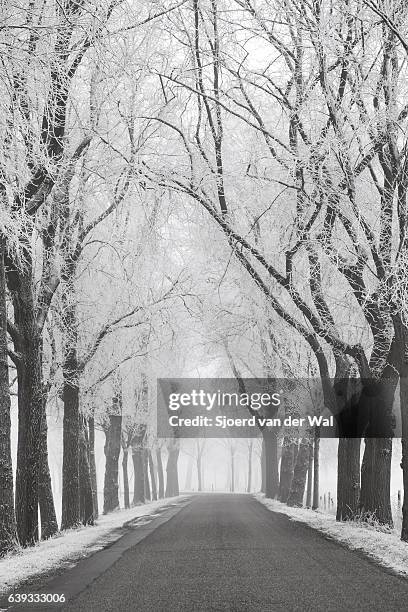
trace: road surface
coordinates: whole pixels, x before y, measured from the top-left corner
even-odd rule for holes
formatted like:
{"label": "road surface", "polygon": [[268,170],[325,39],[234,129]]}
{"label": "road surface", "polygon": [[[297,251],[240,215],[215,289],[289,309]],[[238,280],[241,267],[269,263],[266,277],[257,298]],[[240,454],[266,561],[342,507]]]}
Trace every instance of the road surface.
{"label": "road surface", "polygon": [[[180,509],[170,509],[171,515],[138,543],[125,550],[109,568],[101,567],[102,574],[62,609],[71,612],[143,612],[222,611],[293,612],[366,611],[406,611],[408,607],[408,582],[379,567],[357,552],[351,551],[304,525],[290,520],[284,515],[271,512],[249,495],[211,494],[195,496]],[[92,557],[82,562],[82,576],[89,567],[93,572],[98,564]],[[60,589],[64,579],[63,575],[55,586]],[[46,590],[54,590],[52,581]]]}

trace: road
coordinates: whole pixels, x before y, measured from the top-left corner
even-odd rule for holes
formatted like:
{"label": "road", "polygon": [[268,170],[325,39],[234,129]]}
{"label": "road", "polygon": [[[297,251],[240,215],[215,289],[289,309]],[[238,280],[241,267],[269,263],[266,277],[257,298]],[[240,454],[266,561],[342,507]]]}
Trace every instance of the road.
{"label": "road", "polygon": [[[250,496],[226,494],[196,495],[180,509],[176,508],[157,528],[152,528],[142,540],[123,551],[109,567],[100,567],[102,574],[62,609],[71,612],[141,612],[224,611],[291,612],[366,611],[406,611],[408,607],[408,582],[379,567],[357,552],[351,551],[304,525],[290,520],[284,515],[271,512]],[[81,576],[89,567],[95,572],[98,565],[92,557],[82,562]],[[60,589],[64,579],[62,575],[59,584],[49,585]]]}

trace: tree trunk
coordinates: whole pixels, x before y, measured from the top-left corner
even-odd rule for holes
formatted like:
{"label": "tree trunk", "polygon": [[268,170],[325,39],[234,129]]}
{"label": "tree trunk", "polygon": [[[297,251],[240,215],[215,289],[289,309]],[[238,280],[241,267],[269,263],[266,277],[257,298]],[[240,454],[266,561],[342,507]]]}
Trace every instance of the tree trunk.
{"label": "tree trunk", "polygon": [[293,477],[295,461],[295,456],[296,444],[291,436],[285,436],[283,442],[280,470],[279,495],[278,496],[279,501],[286,503],[288,499]]}
{"label": "tree trunk", "polygon": [[231,470],[231,479],[230,490],[233,494],[235,491],[235,454],[233,450],[231,448],[230,452]]}
{"label": "tree trunk", "polygon": [[18,333],[13,336],[15,352],[20,356],[17,362],[18,392],[18,435],[15,502],[15,508],[18,537],[21,545],[26,546],[38,541],[38,480],[41,451],[39,443],[43,408],[42,401],[42,338],[36,322],[33,288],[32,263],[29,245],[24,252],[25,265],[24,272],[17,272],[11,263],[11,268],[7,273],[7,283],[13,301],[14,323]]}
{"label": "tree trunk", "polygon": [[166,488],[165,497],[171,497],[179,495],[178,472],[178,463],[179,449],[176,447],[168,447],[168,457],[166,469],[167,476],[166,483]]}
{"label": "tree trunk", "polygon": [[264,437],[262,437],[261,448],[261,455],[260,459],[261,467],[261,492],[265,494],[266,486],[266,464],[265,441]]}
{"label": "tree trunk", "polygon": [[400,402],[401,424],[401,435],[402,451],[401,466],[403,474],[403,496],[402,515],[401,538],[402,541],[408,542],[408,327],[399,319],[395,318],[394,323],[399,352],[400,369],[399,370],[400,378],[399,382],[400,386]]}
{"label": "tree trunk", "polygon": [[196,460],[197,476],[198,487],[198,491],[201,492],[202,490],[202,474],[201,455],[199,450],[197,456]]}
{"label": "tree trunk", "polygon": [[7,346],[7,320],[6,297],[5,269],[4,262],[5,240],[0,235],[0,480],[1,484],[0,491],[0,557],[15,547],[17,542],[17,537],[13,493],[13,479],[11,449],[11,429],[10,406],[9,377]]}
{"label": "tree trunk", "polygon": [[320,459],[319,455],[320,445],[320,432],[317,426],[314,433],[314,446],[313,469],[313,496],[312,509],[316,511],[319,507],[319,480],[320,472],[319,474],[320,466]]}
{"label": "tree trunk", "polygon": [[291,487],[288,498],[287,505],[290,506],[302,507],[305,490],[307,472],[308,468],[310,447],[310,439],[304,436],[300,441],[299,448],[296,459]]}
{"label": "tree trunk", "polygon": [[150,449],[148,449],[148,459],[149,469],[151,484],[151,499],[153,500],[157,500],[157,487],[155,473],[154,464],[152,454]]}
{"label": "tree trunk", "polygon": [[275,498],[279,489],[279,484],[278,465],[277,456],[278,452],[277,435],[275,431],[269,431],[265,430],[262,432],[265,445],[265,494],[266,498]]}
{"label": "tree trunk", "polygon": [[148,454],[148,450],[144,449],[143,455],[144,469],[144,477],[145,499],[148,501],[152,500],[151,499],[151,492],[149,478]]}
{"label": "tree trunk", "polygon": [[103,513],[106,514],[113,511],[119,507],[119,499],[118,492],[119,486],[118,482],[119,470],[119,458],[121,446],[122,415],[112,414],[109,417],[110,424],[106,436],[106,441],[104,449],[106,459],[105,466],[104,493],[104,504]]}
{"label": "tree trunk", "polygon": [[79,466],[80,428],[79,368],[78,359],[78,326],[75,297],[74,279],[75,275],[75,262],[71,262],[64,271],[62,279],[65,283],[62,295],[64,330],[63,337],[63,400],[64,406],[63,429],[63,456],[62,479],[62,520],[61,529],[67,529],[72,528],[80,524],[80,505]]}
{"label": "tree trunk", "polygon": [[382,379],[376,383],[379,387],[369,399],[370,409],[370,418],[361,468],[361,481],[360,510],[363,516],[374,517],[379,523],[388,525],[392,527],[393,523],[390,499],[390,486],[392,453],[393,409],[394,397],[398,379],[394,372],[386,379]]}
{"label": "tree trunk", "polygon": [[79,465],[79,490],[80,512],[80,519],[83,525],[94,525],[94,512],[92,486],[91,480],[89,460],[89,444],[85,419],[82,415],[80,418],[80,432]]}
{"label": "tree trunk", "polygon": [[145,503],[145,482],[144,467],[143,448],[137,447],[132,447],[132,456],[134,472],[134,486],[133,505],[139,505]]}
{"label": "tree trunk", "polygon": [[[18,537],[21,545],[25,546],[36,542],[39,536],[38,521],[38,508],[41,500],[44,523],[43,533],[52,532],[55,528],[52,494],[49,480],[47,480],[48,465],[44,466],[44,444],[41,438],[41,429],[43,425],[43,415],[45,408],[42,375],[42,366],[43,352],[42,333],[37,324],[33,285],[33,267],[29,247],[24,253],[25,261],[24,272],[18,273],[14,268],[8,271],[8,286],[13,302],[15,328],[17,332],[13,336],[15,350],[19,357],[17,364],[18,392],[18,437],[15,504]],[[40,470],[46,475],[40,484]],[[38,499],[41,488],[42,500]]]}
{"label": "tree trunk", "polygon": [[40,441],[40,445],[41,459],[39,473],[39,504],[41,523],[41,537],[43,540],[51,537],[58,532],[58,527],[55,510],[48,459],[48,450],[47,431],[48,433],[46,410],[46,394],[44,391],[43,404],[43,410],[41,430]]}
{"label": "tree trunk", "polygon": [[403,476],[403,496],[402,515],[401,540],[408,543],[408,327],[399,317],[395,316],[393,321],[395,332],[396,347],[398,352],[400,395],[401,433],[402,452],[401,465]]}
{"label": "tree trunk", "polygon": [[124,488],[124,505],[125,509],[130,508],[129,485],[128,474],[128,448],[122,445],[122,450],[123,454],[122,461],[122,468]]}
{"label": "tree trunk", "polygon": [[247,493],[250,493],[252,488],[252,463],[253,445],[253,441],[251,438],[248,448],[248,467],[247,488]]}
{"label": "tree trunk", "polygon": [[[18,438],[15,503],[18,537],[21,545],[26,546],[38,541],[39,533],[38,529],[39,477],[41,450],[39,442],[41,429],[43,405],[42,392],[42,345],[41,338],[37,336],[36,326],[33,313],[28,302],[33,299],[31,295],[25,302],[23,310],[18,316],[20,330],[24,330],[20,349],[17,349],[22,357],[17,368],[18,376]],[[29,290],[31,292],[31,284]]]}
{"label": "tree trunk", "polygon": [[63,396],[64,407],[63,428],[63,456],[62,479],[62,530],[76,527],[80,522],[79,493],[79,452],[80,440],[79,395],[76,347],[72,344],[66,351],[63,370],[64,381]]}
{"label": "tree trunk", "polygon": [[307,479],[306,502],[306,508],[310,508],[312,504],[312,490],[313,468],[313,464],[314,450],[313,441],[310,441],[309,454],[308,462]]}
{"label": "tree trunk", "polygon": [[93,505],[93,509],[94,519],[98,519],[99,509],[98,504],[97,481],[97,477],[95,457],[95,425],[94,416],[90,416],[88,420],[89,438],[89,458],[90,474],[92,493]]}
{"label": "tree trunk", "polygon": [[403,496],[402,517],[401,540],[408,542],[408,364],[404,364],[400,381],[400,403],[402,426],[402,454],[401,467],[403,471],[403,487],[404,491]]}
{"label": "tree trunk", "polygon": [[361,469],[361,487],[360,510],[363,516],[365,515],[372,516],[381,523],[392,526],[393,522],[392,517],[390,499],[390,485],[392,450],[392,438],[365,438],[365,447]]}
{"label": "tree trunk", "polygon": [[357,514],[359,506],[360,482],[360,452],[361,442],[360,438],[339,438],[338,453],[338,464],[337,471],[338,475],[337,486],[337,507],[336,520],[341,521],[353,519]]}
{"label": "tree trunk", "polygon": [[186,491],[191,491],[192,489],[192,483],[193,465],[194,461],[193,456],[189,456],[187,467],[186,478],[185,483],[185,487],[184,487]]}
{"label": "tree trunk", "polygon": [[164,480],[163,465],[162,461],[161,448],[157,448],[156,451],[157,468],[158,476],[158,494],[160,500],[164,497]]}

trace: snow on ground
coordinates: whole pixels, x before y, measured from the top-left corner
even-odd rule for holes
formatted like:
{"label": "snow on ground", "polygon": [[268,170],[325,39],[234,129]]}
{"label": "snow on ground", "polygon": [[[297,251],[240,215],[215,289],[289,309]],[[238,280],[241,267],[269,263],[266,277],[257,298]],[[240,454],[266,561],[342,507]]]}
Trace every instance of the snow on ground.
{"label": "snow on ground", "polygon": [[351,549],[363,552],[382,565],[395,571],[408,578],[408,544],[401,541],[397,532],[393,530],[381,530],[373,526],[356,521],[336,522],[335,516],[318,511],[302,508],[293,508],[275,500],[266,499],[262,493],[254,495],[258,500],[272,511],[285,514],[294,520],[304,523],[347,546]]}
{"label": "snow on ground", "polygon": [[186,496],[181,496],[159,500],[127,510],[120,510],[98,518],[94,527],[81,527],[63,532],[30,548],[21,549],[0,559],[0,594],[9,590],[17,584],[60,567],[71,567],[82,558],[90,555],[120,537],[118,530],[128,521],[143,516],[152,514],[161,507],[184,500]]}

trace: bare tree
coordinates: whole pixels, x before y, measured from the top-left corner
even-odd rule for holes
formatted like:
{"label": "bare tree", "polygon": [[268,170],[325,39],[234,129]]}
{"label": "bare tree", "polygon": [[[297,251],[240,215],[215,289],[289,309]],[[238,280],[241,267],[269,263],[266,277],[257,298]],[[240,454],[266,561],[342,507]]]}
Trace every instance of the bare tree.
{"label": "bare tree", "polygon": [[[321,16],[319,3],[308,7],[289,2],[284,5],[285,20],[272,27],[274,17],[283,7],[269,3],[236,2],[238,16],[220,24],[218,3],[194,2],[192,19],[176,22],[188,52],[189,71],[160,71],[160,77],[177,96],[165,100],[162,113],[154,118],[167,134],[172,134],[186,163],[168,172],[146,159],[143,172],[150,181],[187,197],[206,210],[224,236],[234,257],[242,264],[277,315],[298,333],[313,352],[323,385],[325,402],[337,418],[343,407],[337,391],[344,383],[346,396],[350,376],[387,381],[388,393],[380,399],[385,431],[381,437],[374,437],[374,423],[365,424],[366,443],[361,472],[362,485],[359,501],[350,507],[351,515],[359,509],[375,513],[379,521],[392,524],[389,489],[393,397],[398,380],[400,340],[390,332],[396,320],[390,287],[394,286],[399,263],[392,252],[393,208],[399,198],[401,215],[405,199],[405,143],[396,136],[396,123],[383,117],[407,118],[395,95],[400,38],[393,31],[375,24],[366,10],[346,5],[334,13],[339,39],[334,40],[330,29]],[[273,227],[267,220],[279,200],[291,203],[291,231],[286,233],[278,213],[273,218],[285,238],[281,251],[273,254],[251,238],[255,223],[245,224],[241,209],[226,178],[234,172],[243,183],[260,184],[272,201],[255,215],[265,229]],[[238,170],[223,146],[229,130],[240,124],[261,148],[259,157],[246,155]],[[341,458],[353,454],[355,470],[359,465],[360,445],[341,437],[338,498],[350,499],[359,474],[358,470],[350,481],[345,477],[349,467]],[[344,315],[328,285],[329,270],[336,275],[353,314],[353,322],[344,333]],[[254,37],[267,46],[274,61],[259,69],[253,65],[248,41]],[[170,114],[179,101],[188,105],[190,112],[188,124]],[[366,183],[377,204],[361,212]],[[272,108],[285,127],[273,128],[270,118]],[[360,84],[366,81],[374,86],[362,97]],[[317,107],[321,112],[321,120],[309,121]],[[380,233],[373,231],[376,214],[380,221]],[[249,37],[234,37],[234,26]],[[229,37],[220,36],[220,27],[228,28]],[[358,322],[364,319],[364,334]],[[234,40],[229,48],[222,42]],[[341,249],[345,239],[348,252]],[[404,244],[396,234],[395,241]]]}
{"label": "bare tree", "polygon": [[109,420],[108,424],[105,430],[106,439],[105,448],[105,455],[106,459],[105,470],[104,497],[104,514],[111,512],[119,507],[119,497],[118,493],[119,487],[118,479],[119,467],[119,457],[121,446],[122,420],[123,407],[122,404],[122,381],[118,373],[114,380],[113,390],[114,394],[112,401],[112,408],[107,415]]}

